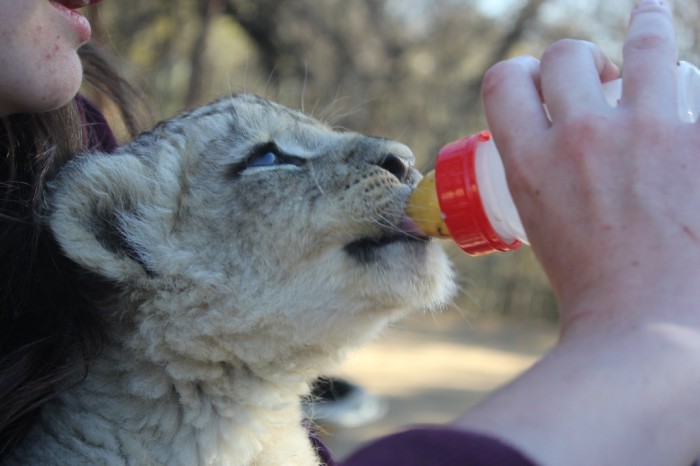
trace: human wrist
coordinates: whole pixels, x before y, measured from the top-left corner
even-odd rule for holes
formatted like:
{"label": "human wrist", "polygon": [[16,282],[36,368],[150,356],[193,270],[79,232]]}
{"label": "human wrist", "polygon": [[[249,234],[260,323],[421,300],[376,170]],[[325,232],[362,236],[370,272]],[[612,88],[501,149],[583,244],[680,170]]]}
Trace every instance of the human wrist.
{"label": "human wrist", "polygon": [[659,325],[676,326],[687,331],[695,330],[700,333],[700,282],[695,271],[700,270],[700,264],[681,270],[677,264],[680,260],[669,267],[664,267],[661,260],[655,267],[631,264],[618,270],[609,270],[607,274],[601,273],[597,279],[585,285],[556,291],[560,307],[562,341],[575,335],[585,338],[611,334],[623,335],[627,338],[646,338],[656,334]]}
{"label": "human wrist", "polygon": [[688,464],[700,452],[693,447],[700,446],[700,427],[695,421],[700,415],[700,402],[695,392],[700,378],[700,336],[697,331],[674,323],[650,322],[639,327],[614,325],[593,330],[593,324],[577,328],[577,332],[564,335],[558,345],[539,362],[514,382],[497,391],[458,421],[456,426],[490,434],[515,446],[542,464],[579,464],[571,458],[582,458],[582,464]]}

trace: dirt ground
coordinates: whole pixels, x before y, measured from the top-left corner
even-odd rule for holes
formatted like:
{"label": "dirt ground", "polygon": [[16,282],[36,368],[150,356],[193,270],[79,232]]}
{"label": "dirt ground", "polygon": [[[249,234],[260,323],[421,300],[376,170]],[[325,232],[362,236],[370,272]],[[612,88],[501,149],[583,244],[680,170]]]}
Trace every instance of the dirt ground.
{"label": "dirt ground", "polygon": [[453,310],[436,316],[423,316],[400,322],[374,342],[351,354],[337,375],[356,383],[388,402],[388,411],[384,417],[368,425],[354,428],[335,428],[321,424],[323,439],[337,459],[341,459],[369,440],[416,424],[448,423],[490,391],[506,382],[530,366],[556,341],[555,325],[538,322],[529,322],[477,317],[465,317]]}

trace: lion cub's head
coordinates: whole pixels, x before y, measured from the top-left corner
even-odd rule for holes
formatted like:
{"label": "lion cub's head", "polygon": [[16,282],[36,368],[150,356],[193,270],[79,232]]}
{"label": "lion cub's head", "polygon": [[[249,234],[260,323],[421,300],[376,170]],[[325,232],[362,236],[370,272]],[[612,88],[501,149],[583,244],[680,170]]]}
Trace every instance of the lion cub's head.
{"label": "lion cub's head", "polygon": [[396,142],[347,132],[339,132],[303,114],[250,95],[239,95],[221,100],[162,123],[112,154],[88,153],[68,164],[48,192],[48,223],[66,254],[80,265],[117,284],[120,337],[146,357],[206,362],[239,361],[251,366],[284,360],[287,367],[297,354],[320,354],[363,340],[390,319],[412,309],[441,307],[453,292],[451,268],[440,246],[424,237],[404,214],[406,199],[419,178],[410,149]]}

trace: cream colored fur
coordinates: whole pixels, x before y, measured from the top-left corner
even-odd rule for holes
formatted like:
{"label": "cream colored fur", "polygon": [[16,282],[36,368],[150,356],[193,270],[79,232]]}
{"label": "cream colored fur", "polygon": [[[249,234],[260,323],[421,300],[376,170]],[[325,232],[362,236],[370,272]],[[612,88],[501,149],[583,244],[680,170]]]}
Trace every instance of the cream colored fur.
{"label": "cream colored fur", "polygon": [[408,195],[419,179],[410,150],[397,142],[334,130],[305,115],[250,95],[237,95],[203,107],[163,123],[113,154],[88,153],[71,162],[52,185],[47,204],[48,223],[66,254],[84,268],[118,285],[119,293],[105,298],[104,309],[112,324],[112,343],[93,365],[86,379],[44,407],[38,424],[7,464],[16,465],[314,465],[319,462],[303,425],[299,400],[315,377],[333,369],[347,349],[368,340],[390,321],[412,311],[441,308],[454,292],[451,267],[439,244],[412,236],[416,232],[403,213]]}

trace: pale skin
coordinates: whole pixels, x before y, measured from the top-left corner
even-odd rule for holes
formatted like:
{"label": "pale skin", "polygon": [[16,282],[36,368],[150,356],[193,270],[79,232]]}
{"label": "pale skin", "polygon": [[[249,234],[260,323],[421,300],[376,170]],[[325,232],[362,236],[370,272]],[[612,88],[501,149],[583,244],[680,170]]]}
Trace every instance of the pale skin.
{"label": "pale skin", "polygon": [[0,66],[0,117],[20,113],[48,111],[64,105],[76,95],[82,79],[82,67],[76,50],[87,40],[75,28],[57,6],[58,3],[72,10],[89,2],[77,0],[62,0],[58,2],[47,0],[0,0]]}
{"label": "pale skin", "polygon": [[[532,58],[518,58],[495,65],[484,77],[483,96],[488,122],[504,160],[509,183],[534,250],[558,297],[561,314],[561,334],[559,344],[526,374],[500,390],[459,420],[458,425],[504,438],[543,465],[690,465],[700,454],[700,325],[700,188],[700,127],[681,122],[677,116],[675,68],[678,59],[669,4],[661,0],[642,1],[633,11],[623,52],[624,65],[623,94],[619,107],[611,108],[605,101],[599,83],[618,77],[618,70],[594,44],[565,39],[550,46],[539,61]],[[549,123],[542,109],[540,96],[544,97],[553,121]]]}

